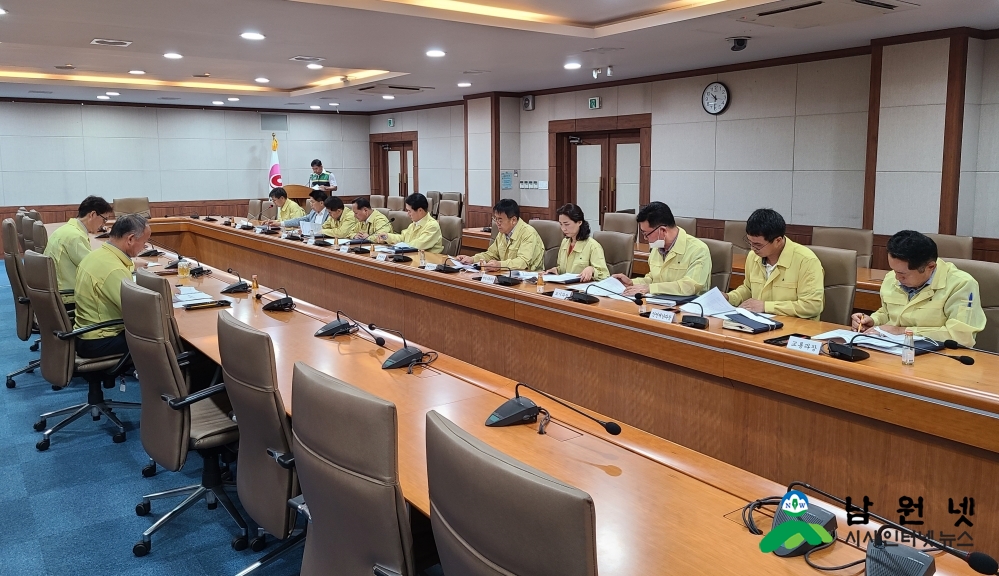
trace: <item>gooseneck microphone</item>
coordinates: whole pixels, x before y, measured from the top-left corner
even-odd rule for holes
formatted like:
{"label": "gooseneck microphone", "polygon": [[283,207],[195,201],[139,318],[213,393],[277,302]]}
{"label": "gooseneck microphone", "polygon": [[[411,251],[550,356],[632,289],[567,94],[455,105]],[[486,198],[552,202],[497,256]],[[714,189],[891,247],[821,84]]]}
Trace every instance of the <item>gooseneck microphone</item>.
{"label": "gooseneck microphone", "polygon": [[341,335],[351,334],[360,329],[367,333],[379,347],[385,346],[385,339],[379,336],[375,336],[366,328],[339,310],[336,313],[337,319],[320,328],[315,334],[316,337],[333,337]]}
{"label": "gooseneck microphone", "polygon": [[[603,421],[583,412],[567,403],[536,388],[519,381],[515,388],[515,396],[520,398],[519,389],[522,386],[536,392],[549,399],[599,424],[609,433],[613,435],[619,435],[622,430],[618,423],[611,421]],[[543,429],[539,429],[539,433],[544,434]]]}
{"label": "gooseneck microphone", "polygon": [[948,349],[960,349],[969,350],[981,353],[992,355],[999,356],[999,353],[987,350],[971,347],[965,346],[957,342],[958,341],[948,339],[944,343],[944,347]]}
{"label": "gooseneck microphone", "polygon": [[691,301],[690,304],[694,304],[698,306],[700,310],[699,316],[695,316],[686,314],[681,317],[681,325],[698,329],[705,329],[708,327],[709,323],[708,319],[704,316],[703,306],[698,302]]}
{"label": "gooseneck microphone", "polygon": [[[522,280],[511,275],[516,270],[506,267],[490,267],[490,271],[505,271],[509,272],[506,276],[502,275],[496,275],[496,283],[503,286],[513,286],[521,284]],[[474,265],[485,274],[487,272],[478,264]]]}
{"label": "gooseneck microphone", "polygon": [[485,425],[491,427],[503,427],[518,424],[535,422],[542,412],[545,416],[538,429],[539,434],[546,434],[545,429],[550,420],[550,416],[546,410],[538,406],[530,399],[519,394],[519,388],[523,386],[542,395],[547,398],[599,424],[610,434],[617,435],[621,433],[620,425],[612,421],[602,421],[544,392],[519,381],[515,388],[515,397],[505,402],[499,407],[487,418]]}
{"label": "gooseneck microphone", "polygon": [[296,306],[292,298],[288,294],[285,288],[282,287],[277,289],[271,290],[265,293],[256,295],[256,300],[261,300],[263,296],[279,291],[284,293],[285,297],[276,299],[264,305],[262,310],[269,311],[289,311],[294,310]]}
{"label": "gooseneck microphone", "polygon": [[241,277],[238,272],[229,267],[226,271],[230,274],[235,274],[239,278],[237,282],[233,283],[221,290],[221,293],[227,294],[238,293],[247,293],[251,291],[250,286]]}
{"label": "gooseneck microphone", "polygon": [[[975,362],[974,358],[964,355],[958,356],[946,354],[936,351],[898,343],[893,340],[862,333],[859,333],[851,338],[850,342],[845,345],[855,350],[854,341],[858,338],[868,338],[894,344],[906,348],[910,348],[917,351],[921,351],[942,356],[956,360],[965,365],[973,365]],[[868,353],[864,352],[864,358],[870,357]],[[830,354],[832,354],[832,348],[830,345]]]}
{"label": "gooseneck microphone", "polygon": [[[379,330],[395,334],[401,337],[403,341],[403,348],[396,351],[385,360],[382,366],[383,369],[387,369],[409,367],[423,361],[424,352],[418,348],[409,346],[405,337],[400,331],[378,327],[372,323],[367,326],[370,331],[374,331]],[[385,339],[382,339],[383,344]]]}

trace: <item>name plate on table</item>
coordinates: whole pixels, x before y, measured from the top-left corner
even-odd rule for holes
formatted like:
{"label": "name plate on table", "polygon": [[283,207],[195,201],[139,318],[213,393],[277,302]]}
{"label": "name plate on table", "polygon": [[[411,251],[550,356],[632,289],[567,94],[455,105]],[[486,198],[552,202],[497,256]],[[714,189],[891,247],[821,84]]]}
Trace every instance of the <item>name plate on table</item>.
{"label": "name plate on table", "polygon": [[552,296],[553,298],[565,300],[570,299],[573,293],[569,290],[561,289],[557,289],[553,291]]}
{"label": "name plate on table", "polygon": [[430,271],[436,271],[437,269],[437,265],[433,264],[424,264],[423,269]]}
{"label": "name plate on table", "polygon": [[491,275],[485,274],[483,274],[480,279],[481,282],[488,284],[495,284],[496,282],[496,277]]}
{"label": "name plate on table", "polygon": [[379,261],[383,262],[387,261],[387,256],[389,256],[385,253],[381,253],[377,255],[376,260]]}
{"label": "name plate on table", "polygon": [[350,245],[348,244],[341,244],[339,248],[339,252],[344,253],[348,253],[350,249]]}
{"label": "name plate on table", "polygon": [[675,317],[675,313],[670,311],[657,309],[650,310],[649,318],[655,320],[668,323],[672,323]]}
{"label": "name plate on table", "polygon": [[788,339],[787,348],[790,349],[800,351],[814,355],[819,355],[822,347],[822,342],[793,336]]}

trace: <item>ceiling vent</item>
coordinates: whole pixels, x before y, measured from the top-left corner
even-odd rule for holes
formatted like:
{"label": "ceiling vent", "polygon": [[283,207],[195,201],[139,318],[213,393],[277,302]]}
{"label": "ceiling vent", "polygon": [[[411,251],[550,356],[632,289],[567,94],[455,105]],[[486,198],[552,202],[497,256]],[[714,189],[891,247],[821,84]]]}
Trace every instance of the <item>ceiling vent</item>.
{"label": "ceiling vent", "polygon": [[368,94],[391,95],[403,95],[420,93],[429,90],[433,90],[433,87],[406,86],[380,84],[375,84],[362,87],[357,89],[357,93]]}
{"label": "ceiling vent", "polygon": [[488,73],[491,71],[485,70],[480,70],[475,69],[471,70],[467,70],[462,72],[463,75],[476,75]]}
{"label": "ceiling vent", "polygon": [[108,39],[96,38],[91,41],[90,45],[94,45],[116,47],[128,47],[133,43],[130,41],[116,40]]}
{"label": "ceiling vent", "polygon": [[54,93],[52,91],[34,90],[29,90],[28,93],[31,94],[50,94]]}
{"label": "ceiling vent", "polygon": [[179,100],[182,98],[178,97],[160,97],[157,99],[162,100],[168,100],[166,101],[175,100]]}
{"label": "ceiling vent", "polygon": [[769,10],[761,11],[740,12],[736,17],[738,21],[772,27],[800,29],[841,24],[907,10],[918,8],[918,4],[901,0],[815,0],[809,1],[793,0],[768,6]]}
{"label": "ceiling vent", "polygon": [[624,48],[616,47],[597,47],[599,48],[594,48],[583,50],[583,53],[588,53],[605,54],[614,52],[624,50]]}
{"label": "ceiling vent", "polygon": [[73,70],[77,67],[71,64],[65,64],[63,65],[56,65],[55,68],[61,70]]}
{"label": "ceiling vent", "polygon": [[310,56],[304,56],[300,55],[288,59],[291,61],[307,63],[317,63],[325,60],[325,58]]}

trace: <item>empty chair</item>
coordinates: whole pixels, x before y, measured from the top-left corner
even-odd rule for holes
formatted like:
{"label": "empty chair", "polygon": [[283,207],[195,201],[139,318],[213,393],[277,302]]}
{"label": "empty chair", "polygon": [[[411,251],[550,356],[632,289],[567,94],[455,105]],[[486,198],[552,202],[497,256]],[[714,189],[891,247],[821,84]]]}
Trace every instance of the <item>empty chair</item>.
{"label": "empty chair", "polygon": [[25,251],[31,250],[35,250],[34,240],[33,242],[34,223],[37,221],[26,214],[21,220],[23,242]]}
{"label": "empty chair", "polygon": [[965,259],[947,258],[949,262],[953,263],[957,268],[971,275],[979,283],[979,300],[986,317],[986,327],[976,335],[975,347],[994,352],[999,352],[999,263]]}
{"label": "empty chair", "polygon": [[34,209],[29,210],[25,211],[26,216],[27,216],[37,221],[43,221],[41,216],[39,212]]}
{"label": "empty chair", "polygon": [[604,214],[604,220],[602,230],[611,231],[622,233],[630,234],[634,240],[637,238],[638,230],[638,224],[636,219],[636,215],[632,213],[609,212]]}
{"label": "empty chair", "polygon": [[[18,243],[14,220],[7,217],[0,224],[0,234],[2,238],[4,254],[4,262],[14,301],[16,336],[23,341],[29,340],[33,332],[34,322],[34,315],[24,282],[23,264],[22,259],[18,251]],[[14,377],[27,372],[31,372],[40,365],[40,360],[32,360],[28,365],[7,375],[6,382],[6,388],[14,388],[16,384]],[[33,351],[38,348],[32,347]]]}
{"label": "empty chair", "polygon": [[[466,576],[494,576],[498,574],[516,574],[520,576],[596,576],[597,570],[594,502],[588,494],[502,453],[479,440],[436,412],[431,410],[426,417],[426,452],[433,532],[444,573]],[[525,518],[536,518],[542,509],[544,521],[525,522]]]}
{"label": "empty chair", "polygon": [[441,230],[443,245],[443,254],[450,256],[457,256],[460,252],[462,244],[463,230],[463,224],[461,219],[456,216],[439,216],[437,220],[440,226]]}
{"label": "empty chair", "polygon": [[460,217],[460,209],[459,202],[454,200],[441,200],[438,209],[438,216],[447,216]]}
{"label": "empty chair", "polygon": [[151,217],[150,210],[149,201],[147,197],[135,197],[131,198],[121,198],[113,200],[112,205],[114,212],[116,218],[123,215],[132,214],[137,214],[147,218]]}
{"label": "empty chair", "polygon": [[603,247],[607,268],[611,274],[623,274],[630,278],[633,266],[635,250],[634,237],[627,233],[603,230],[593,233],[593,238]]}
{"label": "empty chair", "polygon": [[428,212],[431,216],[436,217],[439,206],[438,205],[439,201],[432,198],[428,198]]}
{"label": "empty chair", "polygon": [[949,259],[953,258],[958,259],[971,260],[973,257],[973,237],[938,234],[925,234],[936,242],[939,257]]}
{"label": "empty chair", "polygon": [[156,463],[170,471],[179,471],[185,464],[189,451],[194,450],[203,458],[201,483],[144,496],[135,509],[138,516],[150,514],[152,500],[177,496],[187,496],[184,500],[143,532],[141,540],[132,547],[135,556],[144,556],[150,552],[152,535],[202,498],[212,507],[217,501],[231,515],[242,532],[231,544],[238,551],[247,546],[247,525],[224,490],[220,457],[235,455],[228,447],[239,439],[236,425],[228,416],[228,405],[223,384],[191,394],[184,373],[184,362],[170,342],[163,308],[172,306],[172,302],[164,300],[161,294],[126,280],[122,282],[121,296],[126,338],[140,382],[142,401],[140,434],[144,450],[154,462],[142,471],[144,475],[152,475]]}
{"label": "empty chair", "polygon": [[857,269],[856,262],[856,251],[814,245],[809,247],[819,260],[824,270],[824,289],[825,301],[820,320],[850,326],[855,297]]}
{"label": "empty chair", "polygon": [[452,200],[457,201],[461,204],[462,198],[462,194],[457,192],[441,192],[441,200]]}
{"label": "empty chair", "polygon": [[694,237],[697,237],[696,230],[696,218],[675,217],[675,222],[677,227],[684,229],[687,234]]}
{"label": "empty chair", "polygon": [[[278,209],[275,203],[270,200],[261,200],[260,220],[272,220],[277,218]],[[288,199],[287,202],[292,202],[295,200]]]}
{"label": "empty chair", "polygon": [[392,222],[393,232],[397,234],[401,233],[404,229],[408,228],[412,221],[407,212],[400,210],[398,211],[390,210],[387,216]]}
{"label": "empty chair", "polygon": [[25,249],[22,230],[22,221],[26,213],[23,209],[16,212],[13,220],[16,232],[17,242],[18,249],[13,252],[18,254],[23,253]]}
{"label": "empty chair", "polygon": [[437,191],[428,191],[425,195],[427,198],[431,208],[432,209],[430,213],[435,217],[438,215],[437,208],[438,210],[441,199],[441,192]]}
{"label": "empty chair", "polygon": [[726,220],[724,224],[724,231],[723,240],[729,242],[733,245],[733,252],[736,254],[748,254],[750,248],[746,240],[746,221],[734,221]]}
{"label": "empty chair", "polygon": [[872,230],[834,227],[813,227],[811,245],[853,250],[857,251],[857,268],[870,268],[873,249],[873,243],[874,235]]}
{"label": "empty chair", "polygon": [[48,237],[47,230],[42,222],[37,220],[33,222],[32,241],[34,245],[34,249],[36,252],[43,253],[47,245]]}
{"label": "empty chair", "polygon": [[185,349],[174,314],[173,304],[173,290],[168,280],[164,277],[155,274],[146,269],[137,268],[135,272],[135,281],[138,286],[160,294],[164,302],[169,304],[159,308],[164,315],[163,322],[167,335],[167,339],[172,346],[175,354],[182,354]]}
{"label": "empty chair", "polygon": [[248,205],[248,212],[246,218],[248,220],[260,220],[260,217],[262,205],[262,199],[250,199]]}
{"label": "empty chair", "polygon": [[405,199],[401,196],[388,196],[386,199],[386,207],[391,211],[403,211],[405,206]]}
{"label": "empty chair", "polygon": [[[545,251],[544,254],[543,269],[547,270],[557,266],[558,254],[562,239],[565,237],[558,222],[550,220],[533,219],[528,222],[537,231],[543,242]],[[493,231],[498,230],[497,226],[493,225]]]}
{"label": "empty chair", "polygon": [[728,242],[705,238],[700,240],[708,246],[712,263],[712,267],[710,281],[710,287],[717,288],[725,294],[729,291],[732,272],[732,261],[733,249],[732,244]]}
{"label": "empty chair", "polygon": [[369,200],[372,208],[385,208],[385,196],[379,195],[370,195]]}

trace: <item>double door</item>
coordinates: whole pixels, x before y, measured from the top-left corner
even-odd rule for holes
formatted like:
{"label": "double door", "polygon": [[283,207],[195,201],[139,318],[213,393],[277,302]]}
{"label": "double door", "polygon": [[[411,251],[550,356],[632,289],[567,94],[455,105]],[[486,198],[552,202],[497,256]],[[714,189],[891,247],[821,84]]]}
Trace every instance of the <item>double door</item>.
{"label": "double door", "polygon": [[639,131],[629,132],[610,132],[581,135],[570,139],[570,200],[581,208],[593,231],[600,230],[604,213],[631,209],[637,211],[639,207],[641,149]]}
{"label": "double door", "polygon": [[399,196],[406,197],[411,193],[415,192],[414,167],[414,150],[412,142],[398,143],[386,144],[382,146],[383,161],[381,165],[386,167],[383,184],[388,196]]}

